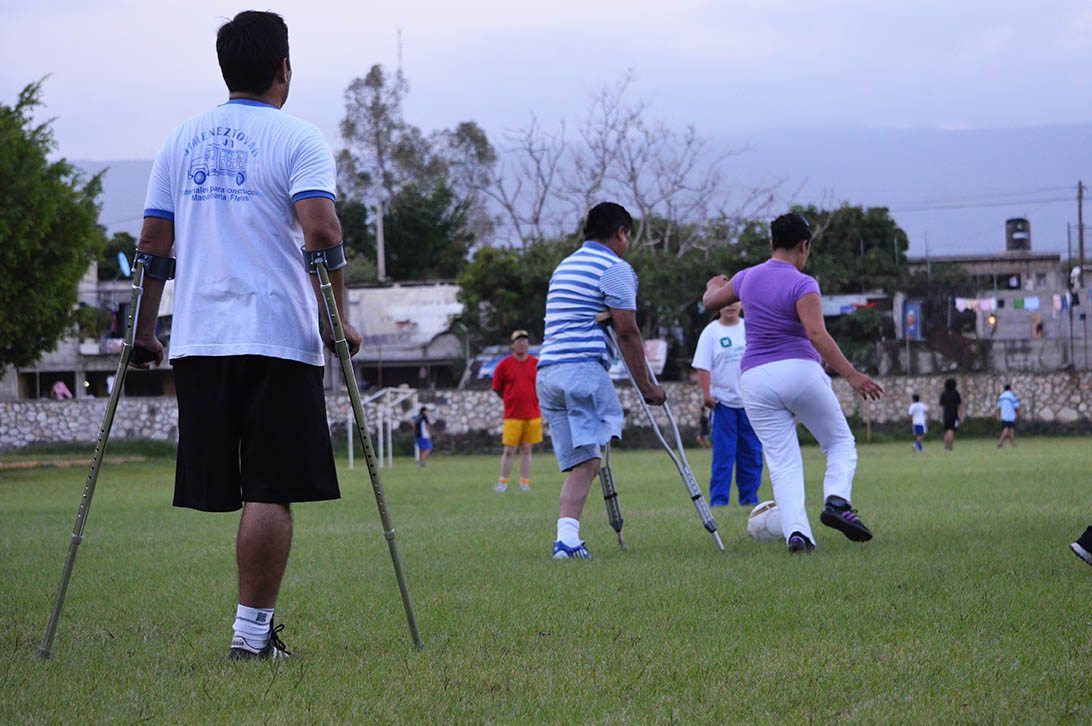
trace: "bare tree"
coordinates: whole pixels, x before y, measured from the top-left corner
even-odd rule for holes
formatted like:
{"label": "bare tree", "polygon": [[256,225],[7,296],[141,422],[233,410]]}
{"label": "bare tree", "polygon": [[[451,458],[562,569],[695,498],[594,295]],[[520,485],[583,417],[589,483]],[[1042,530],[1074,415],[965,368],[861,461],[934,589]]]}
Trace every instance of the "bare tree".
{"label": "bare tree", "polygon": [[485,189],[486,194],[498,204],[507,223],[516,237],[524,246],[529,239],[542,239],[559,228],[561,218],[551,206],[558,191],[558,172],[566,152],[565,127],[563,121],[557,134],[549,134],[539,128],[537,119],[533,115],[529,125],[517,131],[506,133],[504,151],[508,160],[502,163],[490,186]]}
{"label": "bare tree", "polygon": [[696,248],[707,253],[716,240],[709,232],[734,228],[724,220],[741,220],[762,212],[773,202],[776,184],[735,191],[726,182],[727,161],[747,149],[719,150],[692,127],[676,130],[663,121],[649,119],[650,109],[643,101],[626,101],[634,79],[628,72],[612,87],[605,88],[592,97],[586,117],[577,130],[577,143],[566,142],[564,121],[553,135],[542,130],[535,116],[527,126],[506,135],[501,165],[486,193],[501,209],[504,226],[519,240],[562,235],[597,202],[612,198],[631,208],[639,220],[633,242],[634,248],[655,248],[681,256]]}
{"label": "bare tree", "polygon": [[345,146],[338,158],[340,175],[351,184],[350,189],[356,190],[365,179],[377,179],[384,190],[388,200],[394,196],[399,175],[395,167],[395,156],[407,130],[402,114],[402,101],[408,90],[408,84],[400,71],[390,77],[379,64],[373,66],[365,77],[353,79],[345,91],[345,116],[339,125]]}

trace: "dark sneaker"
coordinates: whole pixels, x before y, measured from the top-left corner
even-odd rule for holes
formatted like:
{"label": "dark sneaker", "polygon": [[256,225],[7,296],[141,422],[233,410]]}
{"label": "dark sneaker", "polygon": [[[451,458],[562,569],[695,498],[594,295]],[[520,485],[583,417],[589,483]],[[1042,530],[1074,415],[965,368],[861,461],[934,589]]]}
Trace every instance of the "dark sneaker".
{"label": "dark sneaker", "polygon": [[840,497],[831,496],[827,500],[819,520],[826,526],[839,530],[851,541],[862,542],[870,540],[873,536],[869,529],[864,525],[856,515],[857,510],[851,508],[850,503]]}
{"label": "dark sneaker", "polygon": [[258,660],[287,658],[293,656],[278,635],[284,628],[284,624],[271,628],[269,641],[264,648],[258,649],[251,646],[246,639],[238,635],[234,636],[229,653],[229,659],[233,661],[260,659]]}
{"label": "dark sneaker", "polygon": [[1078,540],[1070,545],[1070,549],[1079,557],[1087,563],[1092,565],[1092,526],[1089,526]]}
{"label": "dark sneaker", "polygon": [[790,554],[804,553],[808,553],[814,550],[814,545],[806,536],[799,532],[793,532],[788,541],[788,550]]}
{"label": "dark sneaker", "polygon": [[583,541],[575,547],[570,547],[564,544],[560,541],[556,541],[553,550],[553,558],[558,560],[569,559],[591,559],[591,556]]}

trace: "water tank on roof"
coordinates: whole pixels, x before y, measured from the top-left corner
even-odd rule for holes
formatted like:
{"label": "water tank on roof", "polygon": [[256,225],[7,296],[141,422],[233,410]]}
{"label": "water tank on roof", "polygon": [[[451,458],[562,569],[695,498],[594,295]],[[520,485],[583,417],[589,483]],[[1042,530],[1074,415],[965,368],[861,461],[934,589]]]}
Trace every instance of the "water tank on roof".
{"label": "water tank on roof", "polygon": [[1024,218],[1012,218],[1005,221],[1005,233],[1006,251],[1031,251],[1030,232],[1030,224],[1028,220]]}

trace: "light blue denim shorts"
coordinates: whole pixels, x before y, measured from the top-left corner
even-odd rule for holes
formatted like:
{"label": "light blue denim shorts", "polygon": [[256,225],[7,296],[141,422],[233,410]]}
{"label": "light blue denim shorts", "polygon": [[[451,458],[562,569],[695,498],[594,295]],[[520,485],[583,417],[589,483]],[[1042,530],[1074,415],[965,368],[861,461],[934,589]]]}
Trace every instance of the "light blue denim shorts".
{"label": "light blue denim shorts", "polygon": [[556,364],[538,368],[536,385],[541,411],[548,424],[553,448],[561,471],[568,471],[580,463],[595,458],[601,458],[601,447],[609,442],[611,438],[621,438],[624,415],[612,381],[599,361],[587,361]]}

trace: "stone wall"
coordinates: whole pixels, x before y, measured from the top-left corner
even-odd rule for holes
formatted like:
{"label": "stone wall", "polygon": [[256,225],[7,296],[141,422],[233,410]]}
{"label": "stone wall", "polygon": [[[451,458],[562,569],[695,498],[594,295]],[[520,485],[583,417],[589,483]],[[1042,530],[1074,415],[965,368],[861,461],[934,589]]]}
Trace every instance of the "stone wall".
{"label": "stone wall", "polygon": [[1092,371],[1070,371],[1043,374],[1023,373],[944,374],[909,377],[880,377],[876,379],[885,389],[885,396],[878,401],[867,403],[853,392],[850,386],[842,379],[834,380],[834,387],[845,413],[880,423],[908,421],[907,409],[915,392],[929,408],[928,418],[940,422],[942,415],[938,399],[948,377],[955,380],[964,405],[964,416],[970,418],[995,418],[997,414],[996,402],[1006,383],[1010,384],[1021,402],[1020,417],[1024,420],[1047,423],[1074,424],[1081,422],[1092,425]]}
{"label": "stone wall", "polygon": [[[834,381],[834,389],[847,416],[857,416],[877,424],[906,422],[912,393],[918,393],[929,407],[929,418],[939,421],[941,413],[937,400],[947,377],[954,378],[964,401],[966,417],[996,417],[996,400],[1005,383],[1011,383],[1022,403],[1021,414],[1026,421],[1092,426],[1092,372],[1062,372],[1046,374],[1021,373],[1003,377],[995,374],[958,374],[878,379],[887,391],[881,401],[865,403],[841,378]],[[107,399],[78,399],[65,401],[39,400],[0,403],[0,451],[8,451],[39,443],[70,442],[92,443],[97,439]],[[492,391],[418,391],[396,407],[393,426],[407,432],[420,406],[427,405],[438,433],[457,435],[480,433],[498,437],[501,430],[502,403]],[[172,397],[122,398],[115,417],[111,439],[134,438],[177,441],[177,405]],[[695,427],[701,399],[697,385],[671,382],[665,384],[677,421],[683,430]],[[617,384],[628,427],[647,428],[649,424],[629,382]],[[332,428],[343,429],[351,414],[348,396],[327,394],[328,417]],[[365,407],[374,428],[378,410],[373,403]],[[656,409],[659,421],[667,423],[662,409]]]}

